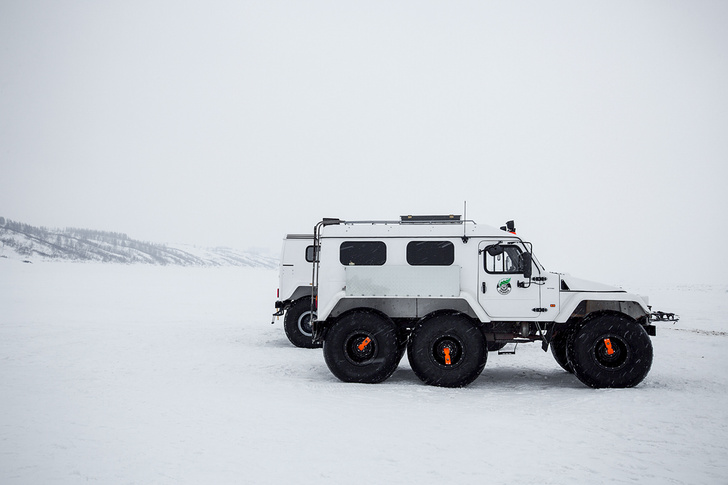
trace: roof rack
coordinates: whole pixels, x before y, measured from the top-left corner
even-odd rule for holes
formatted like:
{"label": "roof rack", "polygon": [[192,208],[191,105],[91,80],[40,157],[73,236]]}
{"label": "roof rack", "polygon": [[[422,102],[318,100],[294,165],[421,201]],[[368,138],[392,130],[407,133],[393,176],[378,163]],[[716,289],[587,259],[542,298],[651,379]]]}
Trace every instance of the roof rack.
{"label": "roof rack", "polygon": [[451,215],[404,215],[400,216],[400,222],[411,222],[415,223],[418,222],[422,223],[439,222],[460,222],[462,216],[458,215],[449,214]]}

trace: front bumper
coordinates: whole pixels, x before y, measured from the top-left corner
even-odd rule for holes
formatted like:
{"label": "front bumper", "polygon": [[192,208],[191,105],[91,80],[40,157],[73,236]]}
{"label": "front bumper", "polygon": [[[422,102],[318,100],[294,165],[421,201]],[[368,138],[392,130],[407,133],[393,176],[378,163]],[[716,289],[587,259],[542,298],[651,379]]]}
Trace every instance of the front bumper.
{"label": "front bumper", "polygon": [[668,313],[660,311],[655,311],[649,314],[649,322],[664,321],[670,321],[675,322],[679,321],[679,316],[673,313]]}
{"label": "front bumper", "polygon": [[651,312],[648,316],[648,325],[643,325],[649,336],[656,336],[656,326],[651,323],[658,322],[664,322],[668,321],[675,322],[679,321],[679,317],[673,313],[669,313],[658,311],[654,311],[656,312]]}

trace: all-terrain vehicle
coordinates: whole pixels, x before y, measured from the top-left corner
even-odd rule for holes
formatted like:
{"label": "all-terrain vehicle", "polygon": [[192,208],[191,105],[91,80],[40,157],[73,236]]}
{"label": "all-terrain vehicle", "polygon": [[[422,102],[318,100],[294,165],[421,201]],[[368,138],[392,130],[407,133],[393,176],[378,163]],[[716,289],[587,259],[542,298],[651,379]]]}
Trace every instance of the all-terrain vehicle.
{"label": "all-terrain vehicle", "polygon": [[479,376],[486,363],[489,346],[493,350],[507,344],[540,341],[545,352],[550,347],[556,362],[590,387],[631,387],[641,383],[651,368],[653,353],[650,337],[656,335],[653,319],[675,319],[674,315],[652,312],[646,298],[613,287],[546,271],[533,254],[532,245],[517,236],[512,220],[499,229],[452,216],[403,216],[397,221],[347,221],[326,218],[315,226],[313,237],[307,240],[312,267],[309,296],[287,297],[285,301],[305,301],[309,306],[305,329],[311,324],[313,344],[323,344],[324,359],[332,373],[344,382],[382,383],[393,373],[406,350],[413,372],[426,384],[449,387],[466,386]]}

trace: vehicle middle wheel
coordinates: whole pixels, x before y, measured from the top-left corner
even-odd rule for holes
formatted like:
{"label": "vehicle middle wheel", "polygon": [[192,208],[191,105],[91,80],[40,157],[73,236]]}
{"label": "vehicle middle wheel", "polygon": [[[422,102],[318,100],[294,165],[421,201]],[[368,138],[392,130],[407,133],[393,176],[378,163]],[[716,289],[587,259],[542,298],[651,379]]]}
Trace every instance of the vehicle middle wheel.
{"label": "vehicle middle wheel", "polygon": [[486,364],[487,354],[486,339],[478,327],[466,316],[458,314],[441,314],[420,322],[413,330],[408,343],[408,358],[415,374],[427,384],[445,387],[464,387],[478,377]]}
{"label": "vehicle middle wheel", "polygon": [[336,377],[345,382],[378,383],[387,379],[397,367],[400,357],[396,326],[391,320],[380,314],[366,310],[356,310],[346,314],[333,324],[327,332],[323,347],[324,357],[328,367]]}

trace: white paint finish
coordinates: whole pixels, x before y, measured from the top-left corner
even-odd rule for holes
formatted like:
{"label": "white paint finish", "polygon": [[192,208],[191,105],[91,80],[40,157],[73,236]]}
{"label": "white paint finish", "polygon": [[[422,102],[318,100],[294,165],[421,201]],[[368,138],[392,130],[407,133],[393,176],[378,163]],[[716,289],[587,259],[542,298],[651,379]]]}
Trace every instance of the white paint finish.
{"label": "white paint finish", "polygon": [[302,237],[290,236],[283,240],[280,259],[279,274],[279,300],[285,300],[291,298],[298,289],[302,288],[306,289],[310,292],[312,277],[312,263],[306,261],[306,248],[312,245],[313,241],[312,237]]}
{"label": "white paint finish", "polygon": [[431,267],[423,266],[395,266],[353,266],[345,267],[346,295],[351,296],[420,297],[457,297],[460,292],[460,266],[452,266]]}

